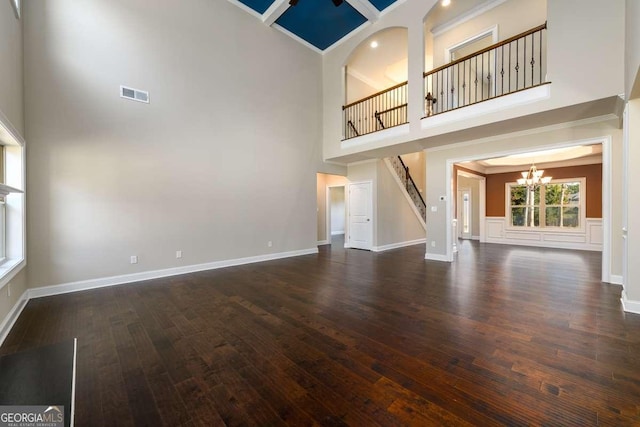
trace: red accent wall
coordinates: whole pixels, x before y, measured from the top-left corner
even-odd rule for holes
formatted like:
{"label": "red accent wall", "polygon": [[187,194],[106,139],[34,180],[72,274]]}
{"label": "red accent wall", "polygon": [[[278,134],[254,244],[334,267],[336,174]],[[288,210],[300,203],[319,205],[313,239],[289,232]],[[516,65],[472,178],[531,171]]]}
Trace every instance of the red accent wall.
{"label": "red accent wall", "polygon": [[[602,164],[594,164],[592,165],[575,166],[559,168],[544,168],[544,176],[551,176],[556,179],[575,178],[586,178],[586,218],[602,218]],[[505,216],[505,184],[509,182],[514,182],[521,177],[521,172],[512,172],[508,173],[492,174],[486,176],[486,216],[490,216],[501,217]]]}

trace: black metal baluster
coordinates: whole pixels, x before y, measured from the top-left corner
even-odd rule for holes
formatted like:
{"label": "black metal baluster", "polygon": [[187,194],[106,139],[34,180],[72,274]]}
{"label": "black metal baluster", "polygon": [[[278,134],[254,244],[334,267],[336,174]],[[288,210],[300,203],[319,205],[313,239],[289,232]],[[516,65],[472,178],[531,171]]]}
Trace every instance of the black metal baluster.
{"label": "black metal baluster", "polygon": [[534,86],[534,71],[535,59],[535,55],[534,44],[535,46],[534,39],[534,34],[532,34],[531,37],[532,42],[531,51],[532,56],[531,61],[531,86]]}
{"label": "black metal baluster", "polygon": [[466,61],[464,61],[463,64],[463,74],[462,93],[462,106],[466,105],[465,104],[465,94],[466,84],[465,80],[466,72]]}
{"label": "black metal baluster", "polygon": [[523,40],[523,89],[526,88],[526,68],[527,48],[526,37],[524,37]]}
{"label": "black metal baluster", "polygon": [[516,91],[518,90],[519,74],[519,40],[516,40],[516,64],[515,68],[516,72]]}
{"label": "black metal baluster", "polygon": [[479,84],[480,88],[480,99],[482,102],[485,98],[484,97],[484,79],[485,75],[484,70],[484,54],[483,52],[480,56],[481,68]]}
{"label": "black metal baluster", "polygon": [[502,45],[501,48],[501,95],[504,94],[504,45]]}
{"label": "black metal baluster", "polygon": [[539,65],[540,71],[539,82],[541,85],[543,81],[543,77],[542,58],[542,39],[543,33],[542,35],[542,30],[540,30],[540,54],[539,52],[540,58]]}
{"label": "black metal baluster", "polygon": [[478,102],[478,58],[477,56],[475,57],[476,63],[476,78],[473,82],[476,88],[476,102]]}

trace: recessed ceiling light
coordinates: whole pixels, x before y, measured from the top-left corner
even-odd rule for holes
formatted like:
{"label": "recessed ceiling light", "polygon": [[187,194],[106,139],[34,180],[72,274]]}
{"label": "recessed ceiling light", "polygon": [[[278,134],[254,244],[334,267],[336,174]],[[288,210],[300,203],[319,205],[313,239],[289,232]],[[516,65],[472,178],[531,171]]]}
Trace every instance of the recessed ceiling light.
{"label": "recessed ceiling light", "polygon": [[378,42],[374,40],[374,41],[371,42],[370,45],[371,48],[377,48],[378,46]]}
{"label": "recessed ceiling light", "polygon": [[442,0],[441,5],[444,7],[449,6],[451,2],[451,0]]}

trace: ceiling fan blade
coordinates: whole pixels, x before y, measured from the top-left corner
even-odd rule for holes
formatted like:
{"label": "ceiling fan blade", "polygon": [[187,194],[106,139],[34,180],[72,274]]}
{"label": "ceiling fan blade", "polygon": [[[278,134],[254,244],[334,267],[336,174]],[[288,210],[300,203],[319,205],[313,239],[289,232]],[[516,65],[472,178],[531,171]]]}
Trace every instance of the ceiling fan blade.
{"label": "ceiling fan blade", "polygon": [[332,1],[334,5],[334,6],[338,7],[339,6],[343,3],[343,0],[332,0]]}

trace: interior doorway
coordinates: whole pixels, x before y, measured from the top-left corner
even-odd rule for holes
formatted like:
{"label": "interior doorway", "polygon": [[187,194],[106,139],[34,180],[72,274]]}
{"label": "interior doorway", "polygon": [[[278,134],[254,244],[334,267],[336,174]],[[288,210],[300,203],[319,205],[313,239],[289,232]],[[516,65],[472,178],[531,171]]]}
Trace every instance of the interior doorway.
{"label": "interior doorway", "polygon": [[332,244],[340,244],[344,245],[344,239],[346,223],[346,206],[345,185],[333,185],[327,187],[327,212],[326,216],[327,220],[327,225],[326,227],[327,233],[326,240]]}
{"label": "interior doorway", "polygon": [[472,193],[470,188],[458,188],[458,216],[457,220],[458,228],[458,239],[471,239],[472,235],[473,216],[472,203]]}
{"label": "interior doorway", "polygon": [[373,212],[372,185],[371,181],[356,183],[350,183],[348,187],[348,224],[347,222],[348,232],[345,241],[345,245],[351,248],[371,250],[373,245],[373,225],[372,216]]}

